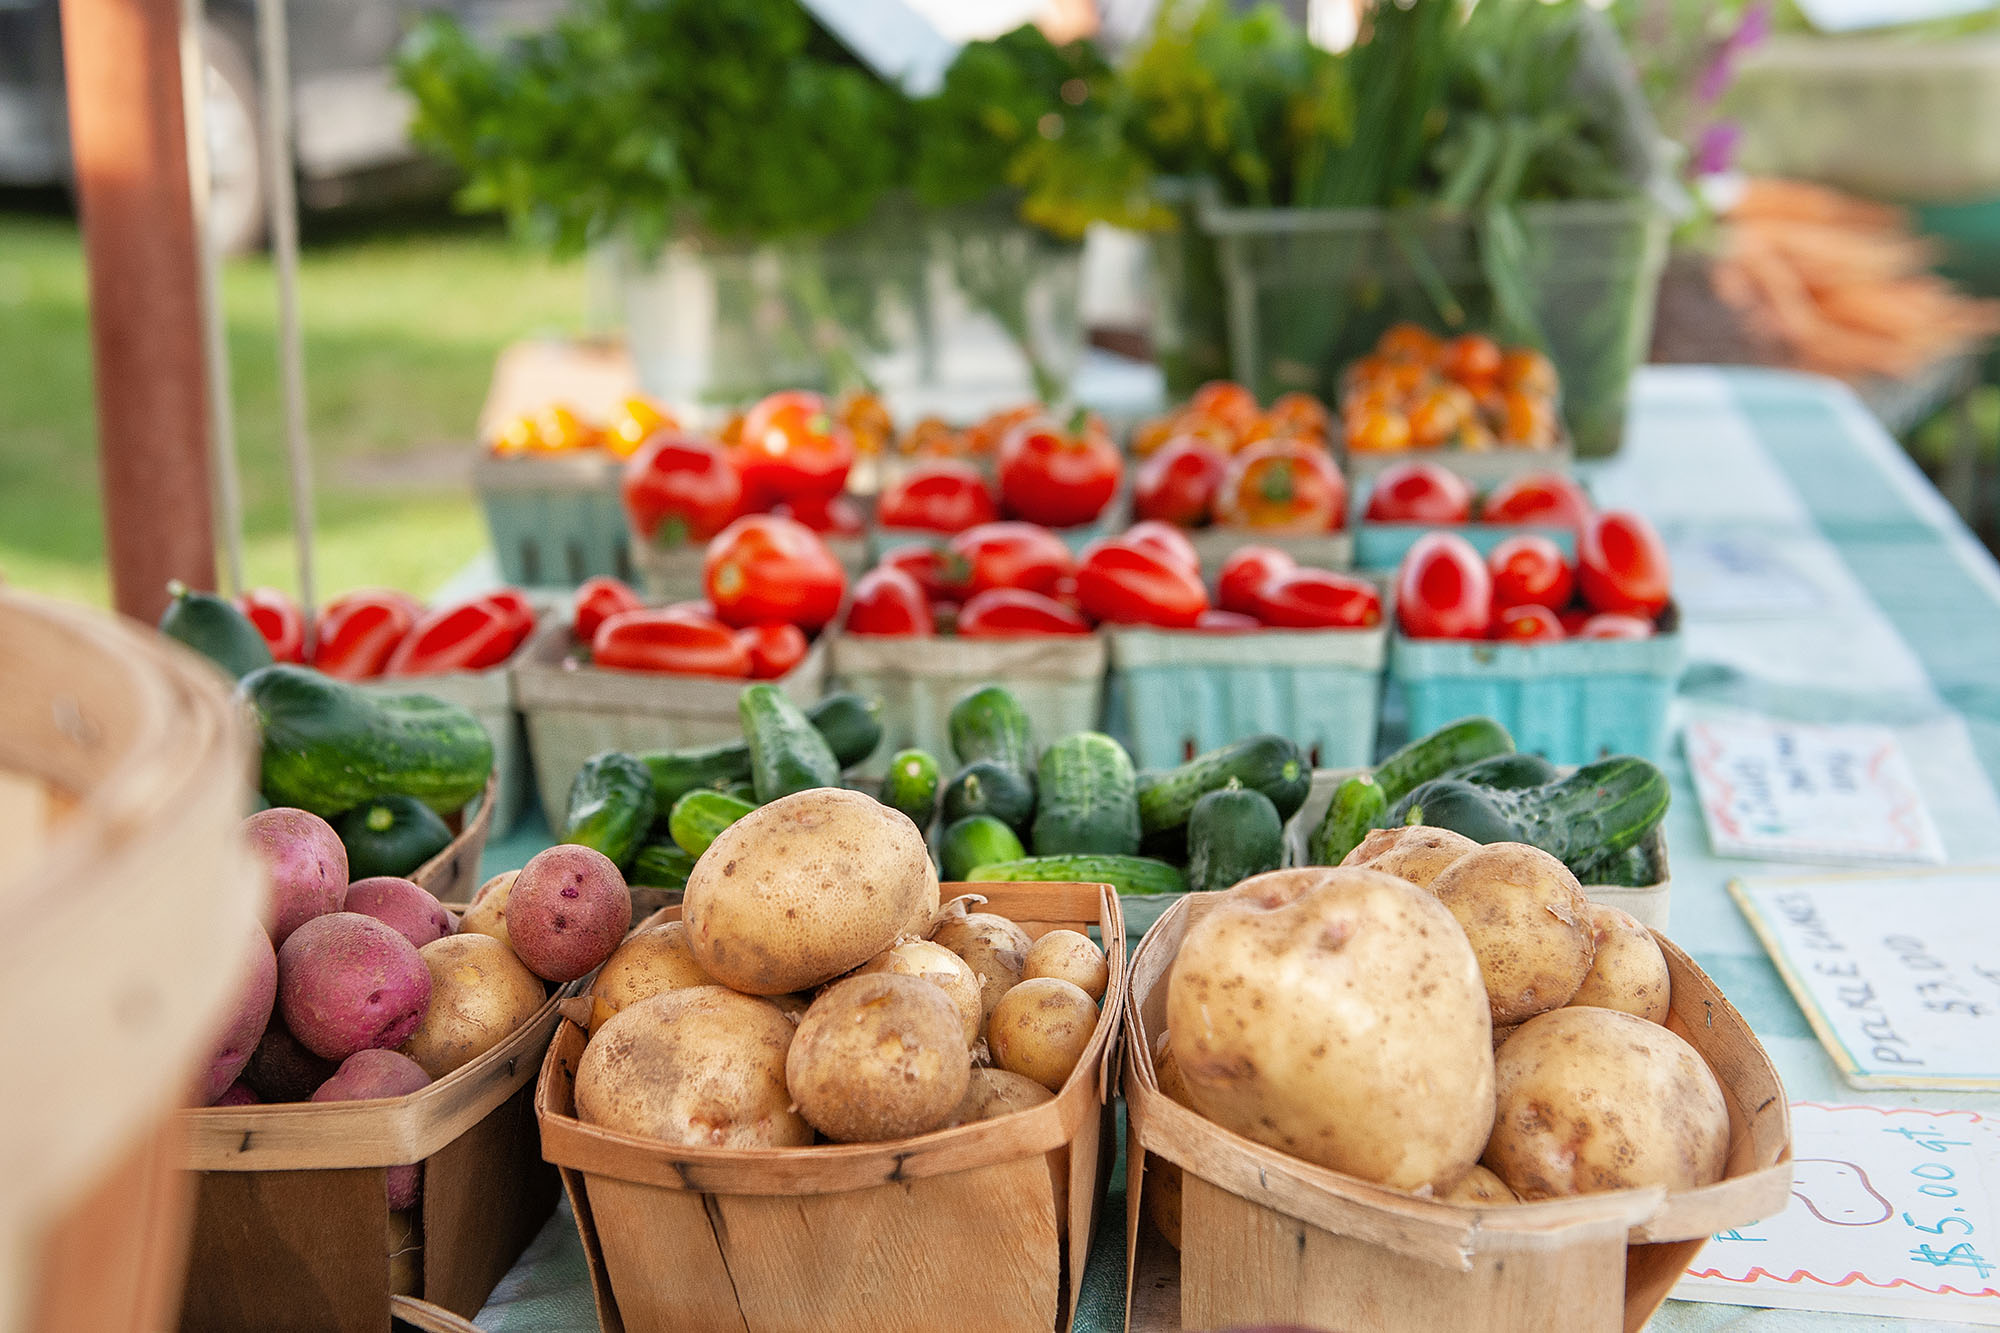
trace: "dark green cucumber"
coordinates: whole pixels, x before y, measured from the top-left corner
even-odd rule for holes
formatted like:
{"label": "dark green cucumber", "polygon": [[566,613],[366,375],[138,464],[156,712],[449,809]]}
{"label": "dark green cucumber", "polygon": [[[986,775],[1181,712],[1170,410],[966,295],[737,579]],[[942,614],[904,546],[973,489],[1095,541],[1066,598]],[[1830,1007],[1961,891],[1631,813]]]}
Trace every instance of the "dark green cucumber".
{"label": "dark green cucumber", "polygon": [[350,810],[333,822],[346,851],[351,881],[377,876],[406,876],[450,845],[453,835],[441,816],[415,798],[397,795],[378,798]]}
{"label": "dark green cucumber", "polygon": [[883,731],[880,720],[880,702],[849,692],[837,692],[820,699],[805,710],[806,716],[826,740],[839,766],[843,769],[862,763],[872,755],[881,742]]}
{"label": "dark green cucumber", "polygon": [[1277,869],[1284,859],[1283,823],[1270,799],[1259,792],[1246,789],[1233,779],[1224,788],[1206,793],[1197,801],[1188,821],[1189,856],[1186,879],[1194,891],[1223,891],[1255,875]]}
{"label": "dark green cucumber", "polygon": [[1516,793],[1478,786],[1449,777],[1421,783],[1390,811],[1389,825],[1423,825],[1447,829],[1482,844],[1531,841],[1520,818],[1521,806]]}
{"label": "dark green cucumber", "polygon": [[1537,846],[1574,868],[1606,866],[1647,838],[1660,823],[1671,799],[1667,779],[1653,764],[1635,757],[1621,756],[1588,765],[1568,777],[1540,787],[1512,791],[1481,787],[1451,778],[1423,784],[1392,809],[1388,824],[1423,824],[1451,829],[1481,843],[1513,841]]}
{"label": "dark green cucumber", "polygon": [[637,758],[648,767],[652,775],[656,807],[659,812],[669,811],[675,801],[688,792],[700,788],[721,789],[738,782],[747,781],[751,775],[750,751],[746,741],[736,740],[705,747],[671,751],[656,751],[639,754]]}
{"label": "dark green cucumber", "polygon": [[1035,772],[1029,717],[1018,699],[1005,688],[993,684],[971,692],[955,703],[948,717],[948,731],[953,752],[962,766],[981,760],[992,760],[1012,768],[1031,783]]}
{"label": "dark green cucumber", "polygon": [[1387,800],[1382,788],[1371,775],[1363,774],[1346,778],[1335,790],[1325,815],[1307,837],[1307,860],[1316,865],[1339,865],[1349,852],[1361,843],[1386,813]]}
{"label": "dark green cucumber", "polygon": [[1475,761],[1515,751],[1514,741],[1502,725],[1487,717],[1472,717],[1459,720],[1402,747],[1375,769],[1374,776],[1391,807],[1424,782],[1439,778]]}
{"label": "dark green cucumber", "polygon": [[1149,833],[1186,823],[1201,795],[1225,786],[1233,777],[1245,788],[1260,791],[1271,800],[1282,819],[1288,819],[1303,803],[1310,789],[1311,774],[1296,746],[1285,737],[1264,733],[1207,752],[1170,771],[1140,775],[1137,799],[1143,832]]}
{"label": "dark green cucumber", "polygon": [[812,788],[839,786],[841,768],[828,742],[795,703],[773,684],[755,684],[742,689],[738,703],[739,716],[750,751],[753,783],[758,804],[766,804],[781,797]]}
{"label": "dark green cucumber", "polygon": [[942,779],[941,769],[936,757],[921,749],[905,749],[892,756],[881,789],[881,801],[909,817],[921,831],[928,830],[935,818]]}
{"label": "dark green cucumber", "polygon": [[948,824],[975,814],[990,814],[1016,829],[1025,826],[1034,814],[1035,798],[1033,789],[1014,768],[995,760],[984,759],[968,764],[943,789],[940,816]]}
{"label": "dark green cucumber", "polygon": [[1656,828],[1645,840],[1620,852],[1581,861],[1571,867],[1581,884],[1640,888],[1654,885],[1660,879],[1654,844],[1659,836]]}
{"label": "dark green cucumber", "polygon": [[732,783],[725,787],[718,789],[724,794],[752,804],[756,804],[755,788],[753,783],[747,780]]}
{"label": "dark green cucumber", "polygon": [[971,815],[946,825],[939,841],[939,857],[941,877],[947,881],[961,881],[967,879],[974,868],[986,864],[1017,861],[1025,857],[1025,849],[1012,828],[992,815]]}
{"label": "dark green cucumber", "polygon": [[643,844],[635,855],[632,869],[628,877],[632,885],[670,890],[684,890],[687,878],[696,860],[673,842],[655,840]]}
{"label": "dark green cucumber", "polygon": [[606,751],[590,757],[573,778],[568,795],[560,842],[589,846],[620,866],[626,868],[656,818],[657,809],[652,770],[636,756],[618,751]]}
{"label": "dark green cucumber", "polygon": [[1081,732],[1060,739],[1043,751],[1038,768],[1037,797],[1031,840],[1037,856],[1076,853],[1134,854],[1141,842],[1135,776],[1129,755],[1116,740],[1099,732]]}
{"label": "dark green cucumber", "polygon": [[1540,755],[1523,753],[1510,753],[1492,756],[1458,768],[1444,776],[1486,787],[1504,790],[1516,790],[1544,786],[1559,779],[1560,771]]}
{"label": "dark green cucumber", "polygon": [[266,641],[249,619],[231,603],[215,595],[190,589],[177,580],[167,584],[172,599],[157,625],[162,634],[198,652],[237,680],[257,669],[272,665],[274,659]]}
{"label": "dark green cucumber", "polygon": [[425,695],[378,695],[301,666],[277,664],[252,672],[240,682],[237,694],[253,708],[262,729],[261,788],[270,801],[330,817],[386,795],[408,795],[441,813],[457,811],[482,792],[493,767],[493,743],[482,725],[464,708]]}
{"label": "dark green cucumber", "polygon": [[698,790],[684,794],[674,805],[669,816],[669,828],[673,842],[690,855],[699,858],[725,829],[757,808],[754,804],[718,791]]}
{"label": "dark green cucumber", "polygon": [[1109,883],[1120,894],[1154,894],[1187,892],[1188,880],[1178,868],[1152,858],[1099,854],[1031,857],[974,866],[966,876],[972,881]]}

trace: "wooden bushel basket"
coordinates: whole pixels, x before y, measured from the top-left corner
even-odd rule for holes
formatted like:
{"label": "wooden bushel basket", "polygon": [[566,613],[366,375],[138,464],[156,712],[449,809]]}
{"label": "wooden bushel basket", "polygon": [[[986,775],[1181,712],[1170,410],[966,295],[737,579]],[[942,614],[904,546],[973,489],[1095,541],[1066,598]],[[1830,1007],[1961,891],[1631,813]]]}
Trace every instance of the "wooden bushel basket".
{"label": "wooden bushel basket", "polygon": [[[1165,913],[1134,952],[1124,1078],[1132,1148],[1128,1158],[1128,1328],[1143,1330],[1293,1323],[1360,1333],[1420,1333],[1473,1328],[1488,1333],[1588,1333],[1641,1330],[1711,1234],[1775,1214],[1787,1205],[1792,1178],[1789,1115],[1783,1087],[1765,1051],[1719,989],[1678,947],[1657,936],[1673,979],[1669,1028],[1699,1049],[1723,1087],[1732,1126],[1726,1178],[1714,1185],[1672,1195],[1654,1187],[1489,1209],[1423,1200],[1316,1166],[1223,1129],[1161,1094],[1150,1056],[1165,1029],[1168,976],[1187,930],[1221,895],[1194,894]],[[1140,1217],[1147,1153],[1182,1167],[1181,1255]]]}
{"label": "wooden bushel basket", "polygon": [[[953,884],[944,892],[985,895],[983,910],[1015,919],[1033,937],[1055,928],[1099,929],[1111,972],[1098,1027],[1073,1076],[1053,1101],[1011,1115],[898,1141],[747,1151],[669,1145],[584,1124],[574,1117],[574,1076],[585,1045],[585,1030],[566,1020],[546,1056],[537,1103],[544,1154],[561,1168],[591,1271],[601,1328],[609,1333],[833,1333],[976,1328],[983,1333],[1048,1333],[1071,1326],[1112,1146],[1108,1106],[1124,996],[1123,928],[1114,891],[1096,884]],[[1066,1193],[1065,1225],[1058,1227],[1057,1208]],[[674,907],[652,919],[679,919]]]}

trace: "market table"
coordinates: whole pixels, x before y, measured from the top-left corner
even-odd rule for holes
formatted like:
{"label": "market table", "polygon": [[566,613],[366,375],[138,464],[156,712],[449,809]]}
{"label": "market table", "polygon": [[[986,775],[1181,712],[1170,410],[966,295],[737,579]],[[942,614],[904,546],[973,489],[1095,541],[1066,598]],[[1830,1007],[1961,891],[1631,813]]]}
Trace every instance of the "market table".
{"label": "market table", "polygon": [[[2000,862],[2000,568],[1853,395],[1837,383],[1779,372],[1679,367],[1647,369],[1636,383],[1626,446],[1621,456],[1587,470],[1589,483],[1604,505],[1638,509],[1653,519],[1678,555],[1716,542],[1749,543],[1800,576],[1799,607],[1747,614],[1683,589],[1688,663],[1675,709],[1680,716],[1737,709],[1798,721],[1870,721],[1896,730],[1955,865]],[[1780,1069],[1792,1100],[2000,1111],[2000,1096],[1862,1092],[1844,1083],[1724,887],[1731,877],[1787,873],[1784,866],[1711,856],[1683,758],[1676,748],[1665,763],[1675,791],[1667,828],[1674,877],[1670,933],[1719,983],[1752,1024]],[[555,1333],[596,1327],[581,1245],[565,1205],[496,1291],[477,1323],[492,1333]],[[1657,1330],[1940,1329],[1964,1326],[1670,1301],[1651,1324]],[[1123,1327],[1124,1245],[1122,1193],[1103,1212],[1076,1326],[1098,1333]],[[486,873],[518,866],[548,841],[547,828],[533,819],[487,852]]]}

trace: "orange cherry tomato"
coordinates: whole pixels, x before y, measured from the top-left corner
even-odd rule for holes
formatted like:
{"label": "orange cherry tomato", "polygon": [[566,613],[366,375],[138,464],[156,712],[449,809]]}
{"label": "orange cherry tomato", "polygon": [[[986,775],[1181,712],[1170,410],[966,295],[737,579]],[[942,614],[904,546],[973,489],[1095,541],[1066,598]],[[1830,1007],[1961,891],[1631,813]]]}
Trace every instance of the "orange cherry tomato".
{"label": "orange cherry tomato", "polygon": [[941,418],[932,416],[919,419],[897,442],[898,452],[905,455],[916,455],[936,457],[957,457],[967,452],[960,434]]}
{"label": "orange cherry tomato", "polygon": [[1263,418],[1272,428],[1272,434],[1289,435],[1298,438],[1324,440],[1328,438],[1330,427],[1330,415],[1325,404],[1312,395],[1301,392],[1290,392],[1277,397]]}
{"label": "orange cherry tomato", "polygon": [[1513,347],[1503,352],[1498,379],[1504,387],[1547,398],[1554,398],[1558,389],[1558,377],[1552,362],[1541,351],[1528,347]]}
{"label": "orange cherry tomato", "polygon": [[1518,447],[1545,448],[1553,445],[1556,435],[1555,411],[1547,400],[1509,389],[1504,396],[1504,418],[1497,432],[1501,444]]}
{"label": "orange cherry tomato", "polygon": [[1134,428],[1130,440],[1130,446],[1134,454],[1142,458],[1149,456],[1167,443],[1178,431],[1178,417],[1169,415],[1147,419]]}
{"label": "orange cherry tomato", "polygon": [[1468,333],[1454,338],[1445,346],[1442,367],[1446,375],[1464,385],[1486,384],[1497,380],[1502,371],[1503,359],[1500,347],[1488,336],[1478,333]]}
{"label": "orange cherry tomato", "polygon": [[1423,392],[1409,412],[1408,423],[1412,447],[1435,448],[1450,442],[1459,435],[1468,419],[1476,416],[1476,406],[1470,394],[1461,386],[1447,382],[1437,384]]}
{"label": "orange cherry tomato", "polygon": [[540,450],[542,446],[540,425],[533,415],[523,415],[508,421],[492,444],[492,451],[499,456],[515,456]]}
{"label": "orange cherry tomato", "polygon": [[1241,434],[1259,416],[1259,407],[1255,397],[1244,385],[1233,381],[1218,380],[1208,382],[1199,387],[1190,398],[1186,410],[1186,415],[1218,421],[1235,434]]}
{"label": "orange cherry tomato", "polygon": [[624,400],[618,413],[604,433],[603,444],[616,457],[630,457],[649,436],[663,428],[679,429],[679,423],[674,415],[654,399],[641,395],[633,395]]}
{"label": "orange cherry tomato", "polygon": [[550,452],[569,452],[598,446],[602,441],[602,432],[595,426],[585,421],[574,409],[564,404],[555,404],[542,413],[538,422],[541,439],[541,448]]}
{"label": "orange cherry tomato", "polygon": [[1375,410],[1348,424],[1347,443],[1351,450],[1362,452],[1395,452],[1409,448],[1413,440],[1409,421],[1403,415],[1387,410]]}
{"label": "orange cherry tomato", "polygon": [[1400,322],[1392,326],[1384,332],[1377,344],[1376,352],[1385,359],[1417,362],[1426,365],[1434,365],[1441,359],[1444,348],[1443,340],[1436,334],[1414,323]]}
{"label": "orange cherry tomato", "polygon": [[1310,533],[1341,529],[1345,522],[1347,495],[1345,480],[1328,454],[1310,445],[1290,440],[1269,440],[1251,446],[1236,456],[1215,498],[1216,518],[1221,524],[1295,533]]}

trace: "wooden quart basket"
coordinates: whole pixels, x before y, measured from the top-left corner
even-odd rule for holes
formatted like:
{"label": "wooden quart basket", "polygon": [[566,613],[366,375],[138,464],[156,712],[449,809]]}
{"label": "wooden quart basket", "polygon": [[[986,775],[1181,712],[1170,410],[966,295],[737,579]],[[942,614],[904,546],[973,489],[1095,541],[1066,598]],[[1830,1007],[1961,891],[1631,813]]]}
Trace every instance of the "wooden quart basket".
{"label": "wooden quart basket", "polygon": [[[1116,895],[1107,885],[1065,884],[948,884],[944,894],[983,894],[987,911],[1010,917],[1034,937],[1056,928],[1098,928],[1111,972],[1097,1030],[1070,1080],[1054,1100],[1013,1115],[898,1141],[750,1151],[680,1147],[582,1124],[574,1115],[574,1076],[585,1045],[585,1030],[565,1020],[545,1060],[537,1102],[544,1154],[560,1167],[590,1266],[601,1328],[609,1333],[840,1333],[978,1328],[983,1333],[1050,1333],[1072,1324],[1113,1143],[1108,1107],[1125,992],[1123,931]],[[651,920],[678,920],[679,908],[668,908]]]}
{"label": "wooden quart basket", "polygon": [[[1319,1167],[1225,1130],[1161,1094],[1150,1056],[1165,1029],[1168,976],[1187,930],[1221,895],[1193,894],[1163,914],[1134,953],[1123,1081],[1133,1150],[1128,1157],[1128,1329],[1202,1329],[1289,1323],[1361,1333],[1419,1333],[1475,1328],[1487,1333],[1592,1333],[1641,1330],[1711,1234],[1781,1212],[1788,1200],[1792,1177],[1789,1107],[1776,1071],[1748,1026],[1707,975],[1670,941],[1660,937],[1674,989],[1667,1026],[1699,1049],[1723,1087],[1732,1125],[1726,1178],[1714,1185],[1671,1195],[1655,1187],[1496,1208],[1474,1208],[1423,1200]],[[1182,1167],[1181,1252],[1141,1223],[1144,1177],[1150,1154]]]}
{"label": "wooden quart basket", "polygon": [[480,865],[492,828],[500,774],[497,769],[490,777],[476,808],[470,816],[456,815],[447,819],[448,824],[457,823],[458,827],[451,842],[441,851],[410,873],[409,878],[446,904],[469,904],[481,884]]}

